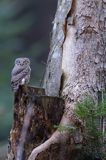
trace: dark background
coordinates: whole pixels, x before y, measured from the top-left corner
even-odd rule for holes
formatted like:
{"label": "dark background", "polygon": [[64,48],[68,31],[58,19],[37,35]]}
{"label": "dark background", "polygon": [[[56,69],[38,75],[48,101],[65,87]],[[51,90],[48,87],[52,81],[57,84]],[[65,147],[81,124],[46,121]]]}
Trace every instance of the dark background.
{"label": "dark background", "polygon": [[0,145],[7,141],[9,134],[10,129],[12,125],[12,114],[13,98],[13,94],[11,90],[10,83],[11,75],[11,71],[13,67],[15,59],[18,57],[26,57],[30,58],[32,71],[31,76],[31,80],[30,84],[35,86],[39,86],[40,85],[40,81],[42,80],[46,62],[49,51],[50,40],[52,28],[52,24],[54,17],[56,9],[57,4],[57,0],[1,0],[0,3]]}

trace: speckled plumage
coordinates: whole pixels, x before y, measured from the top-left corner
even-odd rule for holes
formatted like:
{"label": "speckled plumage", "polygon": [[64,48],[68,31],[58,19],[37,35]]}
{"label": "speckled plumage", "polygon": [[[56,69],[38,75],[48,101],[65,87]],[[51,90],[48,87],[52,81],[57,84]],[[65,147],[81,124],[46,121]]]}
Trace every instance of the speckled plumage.
{"label": "speckled plumage", "polygon": [[15,64],[11,74],[11,86],[13,91],[16,92],[18,89],[20,84],[21,85],[29,83],[31,70],[30,65],[30,60],[27,58],[18,58],[15,60]]}

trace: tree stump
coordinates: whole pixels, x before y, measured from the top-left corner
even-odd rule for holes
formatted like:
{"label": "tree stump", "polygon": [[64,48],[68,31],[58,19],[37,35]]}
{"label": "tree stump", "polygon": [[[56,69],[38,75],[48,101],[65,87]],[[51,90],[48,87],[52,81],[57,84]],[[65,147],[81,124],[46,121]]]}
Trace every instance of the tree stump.
{"label": "tree stump", "polygon": [[[10,133],[9,143],[8,160],[27,160],[30,153],[31,153],[32,149],[39,145],[49,138],[56,129],[53,125],[58,125],[60,121],[63,114],[64,108],[64,100],[58,97],[54,97],[46,96],[45,94],[45,90],[42,88],[37,88],[29,86],[20,86],[16,94],[15,92],[14,103],[13,124],[13,126]],[[41,154],[44,156],[37,159],[48,160],[50,156],[50,151],[46,151],[45,155]],[[53,151],[56,148],[54,147]]]}

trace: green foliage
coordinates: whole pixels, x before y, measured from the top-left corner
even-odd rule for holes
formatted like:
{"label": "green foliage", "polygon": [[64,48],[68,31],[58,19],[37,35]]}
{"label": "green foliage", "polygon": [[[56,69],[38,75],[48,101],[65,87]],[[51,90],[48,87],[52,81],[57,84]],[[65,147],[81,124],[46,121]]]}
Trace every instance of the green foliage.
{"label": "green foliage", "polygon": [[[103,152],[103,149],[105,146],[103,139],[104,136],[102,131],[101,128],[101,118],[105,117],[106,115],[106,101],[105,99],[98,104],[98,105],[94,103],[93,99],[90,97],[88,97],[82,102],[77,103],[75,112],[78,117],[84,122],[83,139],[84,139],[82,149],[81,160],[86,159],[95,160],[96,158],[100,159],[104,159],[105,156]],[[106,134],[105,132],[104,134]]]}

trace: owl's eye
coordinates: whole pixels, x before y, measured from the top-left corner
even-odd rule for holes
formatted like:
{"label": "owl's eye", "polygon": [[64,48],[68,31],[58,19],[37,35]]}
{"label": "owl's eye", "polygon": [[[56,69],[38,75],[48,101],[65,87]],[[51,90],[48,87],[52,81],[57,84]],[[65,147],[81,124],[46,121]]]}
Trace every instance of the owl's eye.
{"label": "owl's eye", "polygon": [[25,60],[23,63],[23,65],[27,65],[28,63],[29,62]]}
{"label": "owl's eye", "polygon": [[26,66],[28,63],[28,61],[25,61]]}
{"label": "owl's eye", "polygon": [[16,60],[15,64],[20,65],[20,61],[18,60]]}

